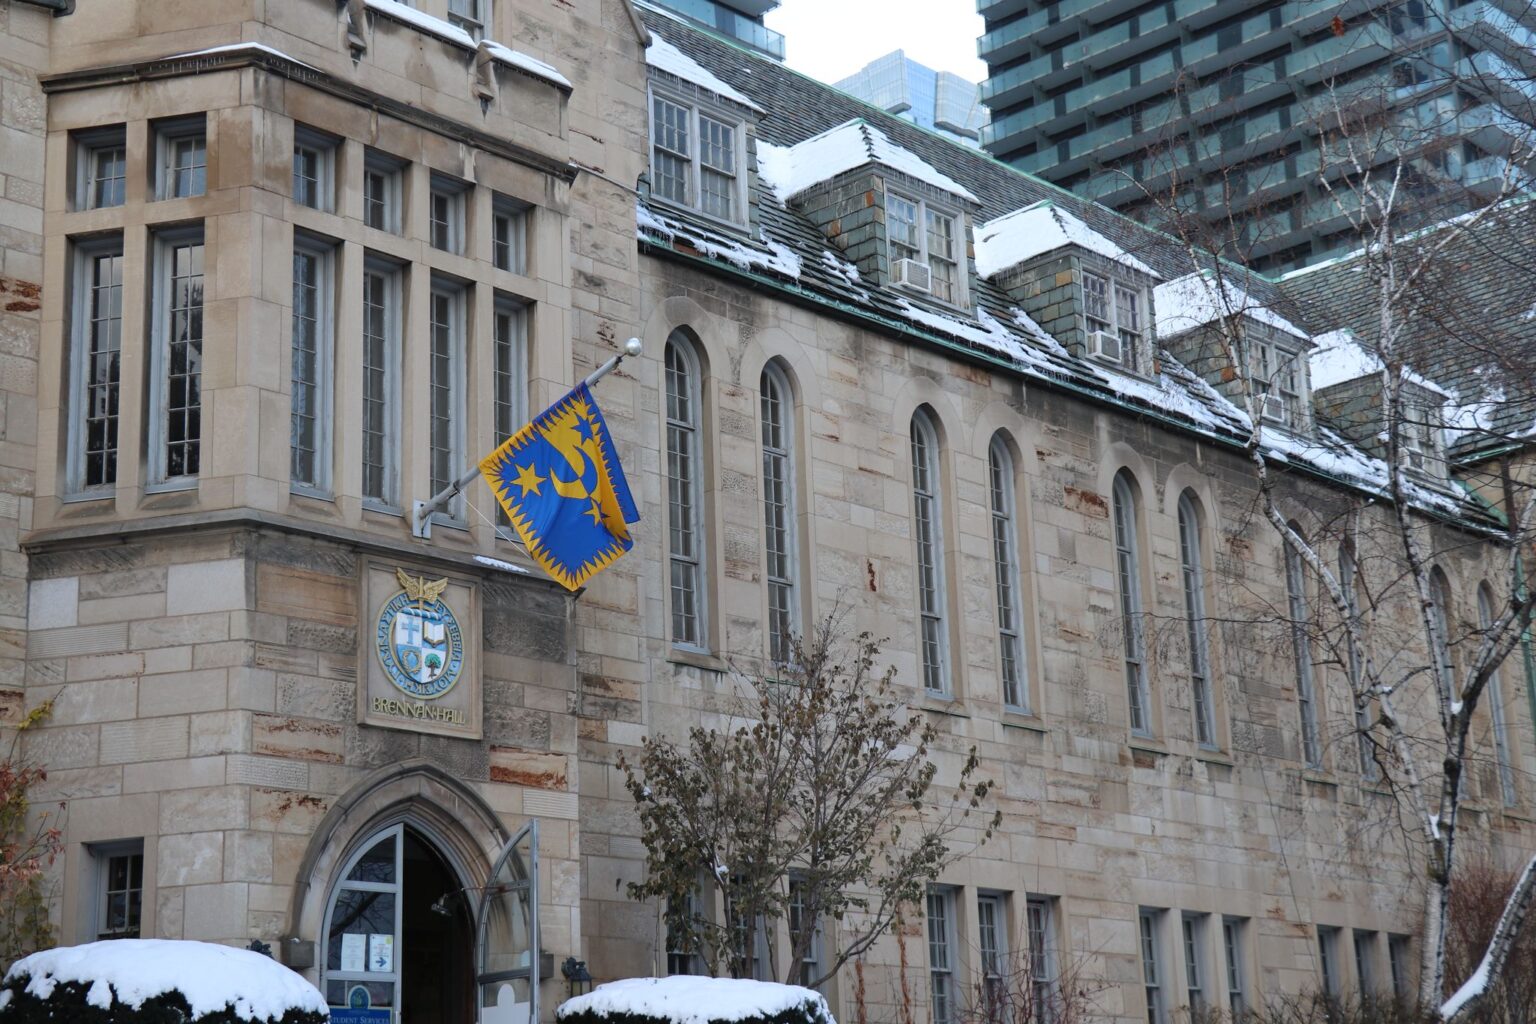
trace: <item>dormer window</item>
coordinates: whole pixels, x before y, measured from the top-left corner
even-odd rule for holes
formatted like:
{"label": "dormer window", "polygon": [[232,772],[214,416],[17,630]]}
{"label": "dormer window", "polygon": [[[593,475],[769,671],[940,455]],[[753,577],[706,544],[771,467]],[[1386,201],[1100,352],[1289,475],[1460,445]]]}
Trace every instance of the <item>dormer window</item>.
{"label": "dormer window", "polygon": [[1089,338],[1088,345],[1089,354],[1108,362],[1115,362],[1134,372],[1139,372],[1145,334],[1145,298],[1142,288],[1099,274],[1085,271],[1082,276],[1084,319]]}
{"label": "dormer window", "polygon": [[958,260],[959,223],[956,215],[934,208],[926,201],[887,191],[886,197],[886,223],[892,283],[917,291],[926,292],[939,301],[958,306],[963,304],[963,282]]}
{"label": "dormer window", "polygon": [[741,150],[744,138],[740,122],[721,113],[673,97],[652,94],[652,194],[659,199],[700,210],[708,216],[737,224],[744,220],[742,169],[746,161]]}
{"label": "dormer window", "polygon": [[1405,464],[1412,470],[1440,475],[1443,465],[1443,434],[1440,414],[1431,404],[1405,394],[1401,402],[1401,421],[1398,433],[1399,445]]}
{"label": "dormer window", "polygon": [[1262,419],[1267,423],[1296,430],[1305,425],[1305,376],[1300,339],[1293,339],[1270,325],[1250,320],[1241,326],[1248,349],[1250,380]]}

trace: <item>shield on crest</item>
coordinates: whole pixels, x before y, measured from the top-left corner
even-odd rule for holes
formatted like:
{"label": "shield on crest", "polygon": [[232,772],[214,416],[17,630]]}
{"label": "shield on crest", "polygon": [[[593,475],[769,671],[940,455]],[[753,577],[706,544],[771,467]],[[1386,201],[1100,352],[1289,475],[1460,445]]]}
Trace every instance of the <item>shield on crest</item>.
{"label": "shield on crest", "polygon": [[377,624],[377,648],[380,661],[393,684],[407,695],[427,700],[442,696],[454,686],[463,667],[462,633],[451,607],[441,598],[449,583],[446,579],[432,582],[412,577],[400,570],[396,571],[402,587],[381,609]]}

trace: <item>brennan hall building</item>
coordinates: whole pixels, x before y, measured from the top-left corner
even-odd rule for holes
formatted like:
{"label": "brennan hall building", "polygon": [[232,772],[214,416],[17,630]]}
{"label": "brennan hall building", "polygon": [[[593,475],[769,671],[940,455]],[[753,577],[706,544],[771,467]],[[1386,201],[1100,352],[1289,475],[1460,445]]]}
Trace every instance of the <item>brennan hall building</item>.
{"label": "brennan hall building", "polygon": [[[662,9],[619,0],[0,0],[0,702],[9,720],[53,702],[19,749],[48,772],[33,805],[56,808],[65,846],[47,882],[60,943],[133,935],[264,944],[341,1006],[362,1004],[397,1022],[504,1022],[553,1015],[573,957],[599,981],[696,967],[669,944],[659,907],[626,897],[645,855],[617,759],[652,737],[718,724],[739,680],[836,607],[881,638],[913,713],[936,725],[941,789],[975,746],[1003,821],[994,838],[960,858],[891,934],[822,986],[840,1019],[953,1021],[986,962],[1027,952],[1045,987],[1070,974],[1094,980],[1096,1019],[1165,1024],[1201,1005],[1242,1009],[1288,993],[1411,991],[1417,971],[1422,859],[1394,828],[1395,804],[1359,733],[1345,668],[1301,622],[1328,615],[1314,581],[1260,516],[1233,374],[1210,357],[1208,280],[1169,239],[790,70],[767,55]],[[534,564],[479,479],[413,530],[413,512],[635,337],[644,348],[593,388],[641,513],[632,550],[573,593]],[[1381,380],[1318,355],[1352,340],[1268,280],[1236,271],[1264,372],[1264,445],[1284,463],[1279,498],[1309,536],[1356,508],[1366,537],[1387,528],[1380,444],[1355,414]],[[1536,738],[1521,659],[1511,658],[1480,722],[1462,829],[1498,865],[1521,861],[1536,844]],[[1500,563],[1489,511],[1460,488],[1447,432],[1424,434],[1414,489],[1433,520],[1441,610],[1461,638]],[[826,964],[837,952],[838,921],[824,921],[811,958]]]}

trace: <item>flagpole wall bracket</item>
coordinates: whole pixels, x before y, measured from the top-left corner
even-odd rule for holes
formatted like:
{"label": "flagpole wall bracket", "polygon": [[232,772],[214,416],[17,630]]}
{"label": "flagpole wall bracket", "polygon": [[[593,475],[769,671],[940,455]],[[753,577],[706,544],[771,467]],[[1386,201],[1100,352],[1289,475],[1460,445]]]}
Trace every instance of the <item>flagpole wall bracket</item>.
{"label": "flagpole wall bracket", "polygon": [[[432,517],[447,507],[451,501],[482,472],[477,464],[467,469],[465,473],[427,501],[413,500],[410,518],[411,534],[414,539],[431,540]],[[622,351],[616,354],[596,369],[582,382],[590,387],[617,367],[625,358],[638,356],[644,348],[639,338],[631,337],[625,343]]]}

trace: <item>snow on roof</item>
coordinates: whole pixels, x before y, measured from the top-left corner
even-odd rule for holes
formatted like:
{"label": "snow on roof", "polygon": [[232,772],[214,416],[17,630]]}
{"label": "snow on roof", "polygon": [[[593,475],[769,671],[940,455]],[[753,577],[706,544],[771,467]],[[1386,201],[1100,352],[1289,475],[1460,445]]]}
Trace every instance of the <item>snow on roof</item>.
{"label": "snow on roof", "polygon": [[302,977],[267,956],[247,950],[203,942],[155,939],[120,939],[41,951],[14,963],[4,977],[5,982],[29,976],[25,992],[46,1001],[59,983],[76,982],[87,987],[87,1003],[105,1010],[114,1000],[137,1010],[149,998],[175,990],[186,996],[194,1020],[233,1005],[235,1016],[248,1021],[277,1021],[292,1009],[321,1014],[330,1012],[321,993]]}
{"label": "snow on roof", "polygon": [[666,216],[637,202],[636,209],[638,227],[642,236],[648,234],[671,242],[680,239],[687,245],[712,258],[722,259],[744,270],[768,270],[791,279],[799,280],[802,264],[799,256],[785,245],[763,236],[763,249],[755,248],[735,238],[701,229],[695,224]]}
{"label": "snow on roof", "polygon": [[1158,334],[1162,337],[1171,337],[1233,315],[1242,314],[1299,338],[1306,339],[1306,332],[1273,311],[1225,276],[1218,282],[1210,271],[1202,270],[1159,285],[1155,288],[1153,302]]}
{"label": "snow on roof", "polygon": [[168,56],[164,60],[177,60],[228,53],[257,51],[266,53],[313,70],[313,66],[301,61],[282,51],[262,43],[254,42],[239,42]]}
{"label": "snow on roof", "polygon": [[1025,261],[1070,245],[1077,245],[1153,276],[1157,276],[1150,267],[1070,213],[1057,207],[1051,200],[1042,200],[981,225],[976,231],[975,256],[978,275],[988,279]]}
{"label": "snow on roof", "polygon": [[758,143],[759,178],[770,181],[782,203],[813,186],[832,179],[843,173],[871,163],[879,164],[971,202],[979,202],[976,196],[958,182],[938,170],[914,153],[895,144],[879,129],[858,117],[789,147]]}
{"label": "snow on roof", "polygon": [[830,1024],[833,1018],[823,996],[816,991],[802,987],[739,979],[722,979],[683,975],[660,978],[635,978],[616,981],[599,986],[590,993],[567,1000],[556,1011],[557,1020],[582,1012],[602,1014],[630,1014],[664,1019],[676,1024],[706,1024],[711,1021],[736,1021],[751,1017],[769,1018],[811,1003],[810,1015]]}
{"label": "snow on roof", "polygon": [[444,20],[415,9],[397,0],[365,0],[366,6],[401,22],[409,24],[420,30],[472,50],[478,45],[466,31]]}
{"label": "snow on roof", "polygon": [[764,114],[764,110],[746,96],[723,81],[653,31],[651,43],[646,52],[646,61],[649,66],[674,75],[708,91]]}
{"label": "snow on roof", "polygon": [[[1350,329],[1343,329],[1316,336],[1316,347],[1309,357],[1312,388],[1321,389],[1384,371],[1385,365],[1377,354],[1359,343]],[[1401,370],[1401,380],[1449,400],[1454,397],[1439,384],[1405,366]]]}
{"label": "snow on roof", "polygon": [[532,75],[567,89],[573,88],[571,82],[553,66],[543,61],[494,41],[486,39],[483,44],[493,58],[501,62],[518,68]]}

